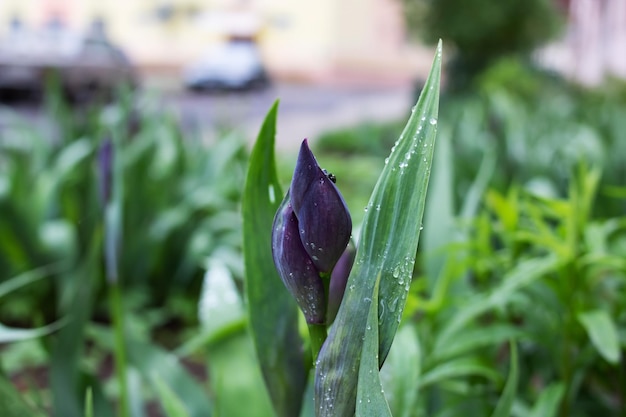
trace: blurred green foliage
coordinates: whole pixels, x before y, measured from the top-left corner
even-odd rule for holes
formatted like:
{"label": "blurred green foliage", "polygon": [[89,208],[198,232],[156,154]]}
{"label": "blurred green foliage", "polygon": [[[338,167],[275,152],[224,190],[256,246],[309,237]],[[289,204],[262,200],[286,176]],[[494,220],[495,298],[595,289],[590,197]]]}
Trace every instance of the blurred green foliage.
{"label": "blurred green foliage", "polygon": [[428,43],[435,43],[441,38],[446,44],[455,48],[447,69],[449,87],[462,89],[468,87],[476,76],[498,59],[510,55],[527,57],[534,49],[552,39],[558,34],[565,16],[554,0],[514,0],[502,1],[480,0],[404,0],[405,13],[409,29]]}
{"label": "blurred green foliage", "polygon": [[60,263],[64,272],[53,274],[53,279],[14,293],[9,301],[0,306],[0,317],[5,320],[32,323],[33,311],[42,312],[46,321],[54,317],[63,301],[65,272],[73,270],[83,263],[93,246],[102,244],[103,203],[99,194],[97,151],[103,139],[113,137],[116,144],[115,154],[119,159],[123,186],[120,275],[125,289],[140,289],[148,303],[160,305],[179,293],[194,294],[198,292],[204,257],[218,249],[239,253],[241,244],[238,207],[247,156],[244,140],[231,134],[209,147],[199,135],[184,135],[173,117],[157,113],[149,108],[134,109],[124,102],[104,108],[70,109],[59,101],[48,107],[49,116],[59,127],[55,137],[48,137],[26,126],[17,126],[3,133],[0,143],[0,228],[3,237],[0,242],[0,267],[4,279],[42,265]]}
{"label": "blurred green foliage", "polygon": [[[557,77],[528,68],[521,60],[507,58],[496,62],[474,80],[474,92],[442,97],[435,157],[416,269],[402,324],[382,372],[382,383],[394,416],[486,416],[510,399],[513,417],[547,417],[622,416],[624,408],[626,329],[626,168],[621,158],[626,154],[626,86],[618,80],[592,91],[568,84]],[[0,139],[0,320],[1,353],[0,414],[8,416],[50,415],[54,403],[70,404],[64,417],[82,416],[85,409],[97,417],[113,416],[121,386],[111,376],[114,350],[103,261],[103,212],[98,192],[97,148],[103,139],[112,136],[117,144],[122,178],[123,225],[120,252],[120,279],[128,365],[126,371],[131,416],[207,416],[220,414],[272,416],[247,329],[246,299],[242,296],[242,277],[240,201],[248,154],[244,143],[232,134],[209,144],[199,135],[183,133],[176,120],[143,104],[131,106],[130,97],[106,108],[69,109],[56,96],[49,96],[47,106],[55,125],[43,134],[24,124],[3,130]],[[358,227],[373,185],[404,122],[328,133],[314,143],[314,151],[326,169],[335,174]],[[293,154],[278,159],[280,181],[286,185],[293,168]]]}
{"label": "blurred green foliage", "polygon": [[[197,302],[209,257],[216,255],[240,284],[243,276],[239,206],[248,153],[243,138],[231,133],[210,144],[198,133],[184,132],[174,117],[159,110],[155,102],[124,94],[114,104],[69,108],[59,93],[48,94],[44,112],[53,129],[43,130],[16,120],[3,129],[0,144],[0,284],[10,292],[0,306],[0,322],[13,327],[0,327],[1,341],[17,342],[2,352],[15,359],[22,346],[20,341],[62,329],[42,341],[46,352],[36,360],[3,360],[2,366],[23,378],[45,366],[43,379],[49,381],[49,393],[28,403],[63,417],[81,416],[86,387],[92,387],[94,416],[112,415],[111,397],[117,398],[123,386],[132,386],[132,372],[147,386],[130,396],[135,408],[143,409],[144,389],[168,390],[155,375],[175,375],[194,388],[185,392],[202,392],[189,406],[190,416],[203,416],[210,403],[195,381],[177,363],[165,361],[159,369],[170,366],[164,373],[144,363],[148,361],[162,362],[169,354],[148,343],[154,339],[165,341],[169,347],[184,342],[181,331],[197,324]],[[113,300],[104,278],[105,265],[104,252],[105,208],[101,193],[101,169],[97,151],[108,138],[114,143],[115,177],[120,179],[116,198],[122,212],[118,240],[112,240],[119,255],[118,270],[122,300]],[[131,379],[121,386],[107,379],[99,382],[98,374],[111,372],[109,358],[114,355],[116,363],[126,348],[130,353],[129,366],[121,371]],[[114,310],[122,317],[126,344],[113,352],[111,318]],[[60,318],[64,321],[28,331],[20,328],[46,325]],[[20,363],[29,365],[20,373]]]}

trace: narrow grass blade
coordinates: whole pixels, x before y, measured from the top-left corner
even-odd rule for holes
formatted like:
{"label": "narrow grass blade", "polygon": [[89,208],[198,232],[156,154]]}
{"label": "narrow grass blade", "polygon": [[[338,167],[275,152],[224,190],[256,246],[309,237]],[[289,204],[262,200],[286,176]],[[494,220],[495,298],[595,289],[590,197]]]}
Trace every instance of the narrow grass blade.
{"label": "narrow grass blade", "polygon": [[298,311],[295,302],[287,291],[279,277],[272,261],[271,244],[271,232],[274,215],[283,196],[276,172],[274,152],[276,118],[278,103],[275,103],[268,113],[251,154],[242,203],[245,272],[250,328],[263,375],[275,410],[279,417],[292,417],[299,414],[308,374],[303,346],[303,341],[298,332]]}
{"label": "narrow grass blade", "polygon": [[619,341],[616,326],[609,314],[604,310],[595,310],[578,314],[578,319],[585,329],[592,343],[600,355],[611,364],[617,364],[620,360],[621,354]]}
{"label": "narrow grass blade", "polygon": [[319,356],[316,381],[316,416],[332,416],[351,417],[355,410],[357,382],[367,318],[376,280],[380,277],[379,318],[379,362],[384,361],[400,321],[411,281],[424,208],[426,192],[432,163],[437,122],[441,63],[441,46],[440,42],[427,82],[400,138],[392,150],[370,200],[361,233],[355,262],[338,315]]}
{"label": "narrow grass blade", "polygon": [[518,358],[517,345],[512,342],[510,346],[510,368],[508,377],[503,392],[491,417],[509,417],[510,415],[517,392],[517,388],[519,379],[519,373]]}

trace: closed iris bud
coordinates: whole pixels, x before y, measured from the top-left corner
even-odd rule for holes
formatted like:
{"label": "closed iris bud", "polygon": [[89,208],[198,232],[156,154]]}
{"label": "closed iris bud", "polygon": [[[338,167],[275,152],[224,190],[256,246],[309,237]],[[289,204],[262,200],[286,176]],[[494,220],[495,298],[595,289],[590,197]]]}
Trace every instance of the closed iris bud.
{"label": "closed iris bud", "polygon": [[298,304],[308,324],[320,324],[325,322],[326,306],[326,300],[323,282],[313,262],[305,250],[300,238],[297,219],[293,210],[288,192],[277,212],[274,221],[272,235],[272,250],[274,263],[283,282]]}
{"label": "closed iris bud", "polygon": [[290,189],[293,209],[298,220],[300,236],[305,249],[320,272],[329,273],[343,253],[350,239],[352,228],[351,218],[345,202],[331,177],[326,172],[320,168],[305,139],[301,146]]}
{"label": "closed iris bud", "polygon": [[350,239],[352,227],[351,218],[344,200],[334,183],[334,178],[319,167],[305,139],[302,144],[296,165],[291,187],[279,208],[274,219],[272,234],[272,247],[273,259],[282,281],[296,300],[309,324],[322,324],[326,322],[326,315],[328,296],[325,292],[324,280],[330,279],[330,273],[344,251]]}

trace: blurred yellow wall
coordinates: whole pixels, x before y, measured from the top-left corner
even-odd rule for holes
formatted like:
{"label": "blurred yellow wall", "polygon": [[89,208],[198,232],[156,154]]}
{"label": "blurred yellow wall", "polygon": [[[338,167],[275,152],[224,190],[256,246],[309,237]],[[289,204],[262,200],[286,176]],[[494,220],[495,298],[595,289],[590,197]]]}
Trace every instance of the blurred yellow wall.
{"label": "blurred yellow wall", "polygon": [[319,0],[315,2],[301,2],[290,0],[96,0],[2,0],[0,4],[0,30],[5,30],[13,17],[18,15],[25,25],[41,25],[53,15],[57,15],[70,27],[77,29],[86,28],[97,17],[104,19],[109,35],[126,49],[131,58],[141,67],[149,69],[163,68],[176,70],[200,56],[209,44],[224,38],[224,33],[214,30],[214,22],[200,19],[207,12],[224,12],[252,16],[259,21],[259,30],[255,37],[260,44],[265,61],[270,71],[280,76],[313,79],[331,78],[339,74],[378,74],[410,75],[414,71],[415,51],[406,43],[401,6],[397,0]]}

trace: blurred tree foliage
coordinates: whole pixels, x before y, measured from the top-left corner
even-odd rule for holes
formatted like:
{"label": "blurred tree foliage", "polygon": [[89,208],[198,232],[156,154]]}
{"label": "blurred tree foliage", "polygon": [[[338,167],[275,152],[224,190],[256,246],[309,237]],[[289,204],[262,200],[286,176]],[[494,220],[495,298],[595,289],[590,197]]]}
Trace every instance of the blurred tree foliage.
{"label": "blurred tree foliage", "polygon": [[511,0],[503,1],[481,0],[403,0],[408,25],[413,34],[430,43],[435,43],[440,37],[455,48],[455,55],[448,64],[448,87],[459,89],[468,86],[474,78],[498,58],[510,55],[527,56],[535,48],[555,37],[560,31],[563,21],[563,14],[554,0]]}

